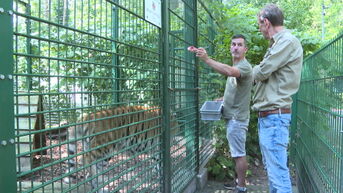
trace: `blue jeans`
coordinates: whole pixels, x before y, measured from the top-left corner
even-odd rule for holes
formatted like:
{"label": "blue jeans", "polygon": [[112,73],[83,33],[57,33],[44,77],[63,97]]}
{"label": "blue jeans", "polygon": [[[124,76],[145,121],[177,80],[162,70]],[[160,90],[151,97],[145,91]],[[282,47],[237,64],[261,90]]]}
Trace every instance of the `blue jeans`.
{"label": "blue jeans", "polygon": [[263,162],[266,168],[268,176],[269,184],[269,193],[292,193],[292,187],[290,178],[289,169],[287,165],[287,149],[289,141],[289,129],[291,117],[291,114],[272,114],[265,117],[258,118],[259,141],[263,159]]}

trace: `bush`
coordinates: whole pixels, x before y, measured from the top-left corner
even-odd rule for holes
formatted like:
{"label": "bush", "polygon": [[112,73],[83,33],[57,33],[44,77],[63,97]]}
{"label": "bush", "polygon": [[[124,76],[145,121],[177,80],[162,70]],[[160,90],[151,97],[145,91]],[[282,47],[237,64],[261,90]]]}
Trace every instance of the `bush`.
{"label": "bush", "polygon": [[[235,165],[234,160],[230,156],[228,144],[226,137],[226,125],[224,120],[215,123],[214,130],[214,134],[215,142],[214,146],[216,150],[215,151],[214,155],[207,165],[210,177],[216,180],[221,181],[235,178]],[[250,165],[255,163],[256,159],[260,160],[261,156],[259,147],[258,143],[257,116],[257,112],[251,112],[250,115],[251,116],[249,125],[249,129],[247,133],[246,149],[247,155],[247,160]],[[250,175],[251,173],[251,169],[248,169],[247,174]]]}

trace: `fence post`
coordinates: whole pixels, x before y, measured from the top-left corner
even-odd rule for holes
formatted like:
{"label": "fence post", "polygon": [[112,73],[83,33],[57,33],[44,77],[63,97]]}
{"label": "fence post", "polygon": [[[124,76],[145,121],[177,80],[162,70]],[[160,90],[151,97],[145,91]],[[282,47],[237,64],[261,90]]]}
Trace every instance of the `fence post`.
{"label": "fence post", "polygon": [[171,193],[171,180],[172,175],[171,171],[170,138],[170,95],[168,87],[169,83],[169,24],[169,0],[161,0],[162,5],[161,9],[162,13],[162,25],[161,38],[162,57],[161,55],[162,62],[161,66],[162,76],[163,81],[162,84],[162,101],[163,123],[163,133],[162,138],[163,138],[162,142],[163,156],[162,155],[163,161],[163,168],[162,166],[163,172],[162,176],[163,178],[163,193]]}
{"label": "fence post", "polygon": [[15,152],[14,129],[14,116],[13,83],[13,21],[12,19],[13,13],[12,9],[13,1],[9,0],[10,1],[0,1],[0,21],[1,25],[0,32],[0,40],[1,44],[0,49],[0,97],[0,145],[0,153],[1,157],[0,162],[0,191],[7,193],[16,192],[16,171]]}
{"label": "fence post", "polygon": [[[119,77],[120,79],[119,60],[118,54],[119,52],[119,47],[117,43],[119,35],[119,9],[117,5],[112,5],[112,41],[113,39],[112,48],[112,52],[114,52],[112,58],[112,66],[113,64],[114,68],[112,68],[112,75],[115,79],[114,78],[115,83],[113,85],[113,91],[114,89],[113,98],[113,102],[114,104],[119,102],[120,100],[120,95],[118,91],[119,89],[120,91]],[[118,3],[118,0],[114,0],[115,3]]]}
{"label": "fence post", "polygon": [[[198,169],[198,159],[197,136],[196,136],[198,128],[194,128],[197,125],[188,120],[185,126],[186,148],[186,152],[187,158],[189,162],[189,166],[187,163],[187,169],[193,168]],[[185,21],[186,25],[185,26],[184,34],[183,35],[185,40],[192,44],[192,45],[196,45],[195,32],[196,25],[195,21],[196,13],[193,7],[189,7],[197,2],[193,0],[185,0],[184,3],[188,5],[184,7]],[[197,90],[193,90],[197,87],[197,80],[193,81],[193,79],[196,75],[196,67],[194,66],[194,71],[192,72],[189,70],[186,72],[185,85],[186,89],[190,89],[184,92],[189,92],[186,97],[187,105],[187,110],[185,113],[187,116],[193,113],[194,107],[198,101],[196,96]],[[194,54],[187,50],[188,45],[185,45],[184,51],[185,59],[188,63],[184,66],[189,65],[188,69],[193,69],[191,65],[195,65],[194,64]],[[199,171],[194,171],[197,172]],[[195,133],[194,130],[195,129]]]}
{"label": "fence post", "polygon": [[[342,159],[343,155],[343,135],[341,132],[341,145],[340,143],[341,147],[341,153],[342,157],[341,155],[340,168],[339,166],[340,170],[340,179],[339,179],[341,183],[338,184],[340,184],[339,186],[341,187],[338,187],[338,190],[340,190],[340,192],[343,192],[343,157]],[[343,47],[342,48],[343,50]]]}
{"label": "fence post", "polygon": [[297,143],[297,139],[296,135],[297,129],[297,105],[298,95],[297,93],[292,97],[293,101],[292,108],[291,123],[290,132],[291,136],[290,141],[290,160],[294,163],[295,163],[295,159],[296,153],[295,147]]}
{"label": "fence post", "polygon": [[[199,108],[200,110],[199,103],[199,98],[200,90],[198,89],[197,90],[195,93],[196,97],[195,95],[196,116],[196,120],[195,127],[196,131],[195,135],[196,155],[196,170],[198,174],[200,171],[200,117]],[[194,20],[194,29],[193,33],[194,41],[194,46],[198,47],[198,35],[197,37],[198,31],[198,26],[197,15],[198,17],[197,8],[197,0],[193,0]],[[198,63],[198,59],[196,56],[195,61],[195,66],[196,64],[195,73],[195,77],[196,83],[195,87],[199,89],[199,72]]]}

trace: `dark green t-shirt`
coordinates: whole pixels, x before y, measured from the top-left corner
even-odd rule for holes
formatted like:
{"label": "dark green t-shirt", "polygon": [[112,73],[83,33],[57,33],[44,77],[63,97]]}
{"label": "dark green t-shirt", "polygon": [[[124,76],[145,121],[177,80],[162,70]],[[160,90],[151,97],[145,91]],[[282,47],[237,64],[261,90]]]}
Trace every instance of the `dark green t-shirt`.
{"label": "dark green t-shirt", "polygon": [[252,68],[250,63],[245,59],[241,60],[241,61],[234,65],[234,67],[238,68],[240,72],[240,78],[230,77],[227,78],[226,86],[224,96],[224,100],[223,117],[226,119],[230,119],[234,118],[238,120],[245,120],[250,118],[250,103],[251,97],[252,81],[253,83],[252,76]]}

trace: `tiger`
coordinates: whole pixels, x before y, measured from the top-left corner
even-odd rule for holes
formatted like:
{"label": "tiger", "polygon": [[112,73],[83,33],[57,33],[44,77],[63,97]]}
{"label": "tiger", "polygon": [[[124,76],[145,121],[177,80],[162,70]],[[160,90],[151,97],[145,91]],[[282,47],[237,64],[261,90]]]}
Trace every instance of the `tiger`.
{"label": "tiger", "polygon": [[[115,152],[129,147],[128,152],[133,155],[138,152],[143,152],[152,147],[156,148],[160,142],[162,132],[161,129],[161,110],[157,107],[131,106],[120,106],[91,113],[86,113],[80,116],[75,127],[68,127],[67,140],[68,138],[68,152],[71,159],[67,160],[68,172],[74,173],[63,179],[65,183],[70,183],[72,179],[76,179],[75,172],[75,168],[77,163],[75,160],[77,156],[81,155],[82,159],[81,164],[91,166],[87,168],[89,178],[96,174],[111,157]],[[98,185],[103,177],[94,178],[90,181],[92,189],[99,189]],[[177,122],[175,118],[171,118],[171,128],[178,127]],[[160,157],[153,157],[153,160],[159,161]],[[108,192],[108,190],[101,188],[100,192]],[[84,152],[80,152],[80,146],[83,146],[81,148]],[[92,163],[96,161],[98,162],[96,164]]]}

